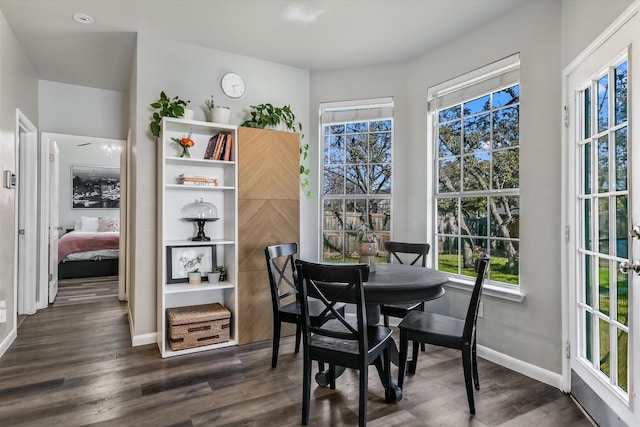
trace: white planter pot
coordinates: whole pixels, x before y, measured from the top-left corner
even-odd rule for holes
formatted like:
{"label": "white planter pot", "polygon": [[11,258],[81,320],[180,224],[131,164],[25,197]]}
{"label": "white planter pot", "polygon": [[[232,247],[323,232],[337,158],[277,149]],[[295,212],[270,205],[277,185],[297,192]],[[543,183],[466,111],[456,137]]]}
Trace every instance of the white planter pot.
{"label": "white planter pot", "polygon": [[215,107],[212,111],[211,121],[215,123],[224,124],[230,124],[231,116],[231,110],[228,108],[219,107]]}
{"label": "white planter pot", "polygon": [[184,109],[184,113],[183,118],[186,120],[193,120],[194,118],[194,110],[188,109]]}

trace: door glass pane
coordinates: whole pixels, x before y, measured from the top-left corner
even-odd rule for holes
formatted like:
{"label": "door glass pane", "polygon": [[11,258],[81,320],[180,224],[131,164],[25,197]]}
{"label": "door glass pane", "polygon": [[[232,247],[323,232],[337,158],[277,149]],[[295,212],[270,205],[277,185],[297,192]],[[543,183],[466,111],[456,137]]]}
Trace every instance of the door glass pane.
{"label": "door glass pane", "polygon": [[616,189],[618,191],[623,191],[627,189],[627,128],[626,126],[615,131],[615,167]]}
{"label": "door glass pane", "polygon": [[591,208],[592,199],[585,199],[584,202],[584,246],[586,250],[592,250],[592,228],[591,217],[592,213]]}
{"label": "door glass pane", "polygon": [[609,323],[602,319],[598,319],[599,333],[599,338],[600,350],[599,354],[600,358],[600,369],[605,375],[610,376],[610,336]]}
{"label": "door glass pane", "polygon": [[623,258],[628,258],[628,247],[629,235],[627,231],[628,229],[628,215],[627,196],[625,195],[615,197],[616,203],[616,208],[615,212],[616,218],[616,256]]}
{"label": "door glass pane", "polygon": [[593,330],[592,321],[592,316],[590,312],[585,312],[585,318],[584,333],[583,337],[585,346],[585,358],[591,362],[593,362],[593,341],[592,328]]}
{"label": "door glass pane", "polygon": [[583,147],[583,155],[584,175],[583,180],[584,190],[584,194],[591,194],[592,190],[591,189],[592,171],[591,158],[591,146],[592,146],[591,142],[587,142]]}
{"label": "door glass pane", "polygon": [[615,97],[614,101],[615,105],[615,124],[617,125],[627,121],[627,60],[621,64],[617,66],[614,73],[615,77]]}
{"label": "door glass pane", "polygon": [[608,103],[608,93],[609,79],[608,75],[604,75],[598,82],[598,103],[597,112],[598,128],[598,132],[601,132],[609,128]]}
{"label": "door glass pane", "polygon": [[597,199],[598,201],[598,232],[599,252],[605,254],[609,254],[609,201],[608,197],[601,197]]}
{"label": "door glass pane", "polygon": [[598,139],[598,159],[598,192],[600,193],[609,191],[609,151],[608,136],[606,135]]}
{"label": "door glass pane", "polygon": [[621,273],[620,271],[617,271],[617,303],[616,307],[617,315],[617,321],[623,324],[628,326],[628,274]]}
{"label": "door glass pane", "polygon": [[598,280],[599,286],[598,290],[599,302],[599,311],[605,314],[609,315],[609,281],[610,275],[609,260],[600,257],[598,267]]}
{"label": "door glass pane", "polygon": [[584,274],[585,278],[584,283],[584,289],[583,302],[589,306],[593,308],[593,300],[592,293],[593,285],[592,262],[592,256],[586,254],[584,257]]}
{"label": "door glass pane", "polygon": [[587,138],[591,137],[591,88],[586,88],[584,92],[583,103],[584,101],[584,111],[583,115],[584,129],[584,133],[583,138]]}
{"label": "door glass pane", "polygon": [[617,353],[618,359],[618,386],[624,390],[624,391],[628,392],[628,335],[624,330],[617,329],[617,343],[618,349]]}

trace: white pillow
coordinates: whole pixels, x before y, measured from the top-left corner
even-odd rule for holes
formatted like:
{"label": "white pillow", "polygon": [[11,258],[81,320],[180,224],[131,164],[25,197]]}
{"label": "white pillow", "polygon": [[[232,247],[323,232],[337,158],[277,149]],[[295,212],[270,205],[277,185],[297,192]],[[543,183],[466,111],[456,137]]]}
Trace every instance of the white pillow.
{"label": "white pillow", "polygon": [[81,216],[81,218],[80,231],[87,232],[98,232],[99,230],[99,219],[96,217],[89,217]]}

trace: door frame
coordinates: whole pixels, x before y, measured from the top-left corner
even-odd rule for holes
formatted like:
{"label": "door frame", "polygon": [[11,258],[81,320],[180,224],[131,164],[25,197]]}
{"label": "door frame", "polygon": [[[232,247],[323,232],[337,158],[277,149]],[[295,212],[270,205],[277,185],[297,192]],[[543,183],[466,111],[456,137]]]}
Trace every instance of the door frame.
{"label": "door frame", "polygon": [[[14,227],[15,233],[14,242],[15,251],[14,256],[14,305],[16,318],[14,324],[16,324],[18,310],[23,314],[34,314],[37,310],[37,303],[38,291],[35,279],[31,282],[22,280],[25,276],[24,272],[20,273],[19,252],[19,218],[26,213],[20,211],[20,192],[24,189],[23,196],[28,200],[33,200],[36,204],[33,211],[29,216],[34,216],[37,209],[38,186],[36,177],[33,181],[37,185],[23,186],[27,183],[18,182],[15,204]],[[20,109],[16,107],[15,150],[16,177],[20,177],[22,162],[20,151],[20,144],[21,134],[25,136],[25,143],[35,145],[26,150],[27,155],[34,155],[33,161],[37,164],[37,135],[38,129]],[[26,249],[28,253],[37,253],[38,238],[37,219],[31,217],[31,227],[35,225],[31,239],[25,240]],[[39,262],[36,256],[36,267]],[[35,278],[39,274],[36,270]]]}
{"label": "door frame", "polygon": [[[573,299],[576,278],[574,249],[576,245],[572,240],[577,238],[575,208],[571,207],[573,193],[572,189],[575,185],[577,164],[574,141],[570,140],[570,127],[576,127],[575,94],[569,84],[570,76],[608,41],[616,33],[623,28],[625,24],[640,12],[640,1],[637,0],[628,8],[575,59],[563,70],[562,87],[562,96],[564,120],[562,128],[562,236],[561,241],[562,253],[562,278],[563,284],[561,288],[562,306],[562,333],[563,353],[561,391],[571,392],[573,386],[583,388],[587,383],[572,384],[571,355],[579,350],[571,347],[571,322]],[[630,354],[628,358],[630,385],[629,392],[630,406],[634,412],[640,411],[634,389],[640,386],[633,381],[633,365],[636,359],[634,353],[638,352],[640,344],[636,338],[638,334],[638,312],[634,319],[630,317],[629,322],[636,320],[635,330],[630,330],[629,339]],[[632,80],[629,86],[631,96],[629,100],[629,110],[631,112],[634,98],[632,85],[638,84]],[[618,413],[614,408],[609,408],[612,414],[603,415],[613,422]],[[629,146],[633,144],[633,131],[630,119]],[[631,306],[634,293],[630,289],[629,298],[629,306]],[[633,67],[631,54],[629,56],[629,70]],[[606,404],[600,409],[607,410],[606,400],[601,401]],[[638,58],[634,58],[636,64],[640,63]],[[632,149],[628,151],[630,161]],[[632,172],[630,167],[629,175],[631,178]],[[629,258],[634,253],[630,250]],[[622,405],[622,401],[614,403]],[[631,276],[629,281],[631,289]]]}
{"label": "door frame", "polygon": [[[127,153],[128,140],[75,135],[58,133],[42,132],[40,140],[40,184],[41,190],[39,196],[39,231],[39,246],[40,250],[39,269],[45,273],[39,275],[39,287],[41,291],[40,295],[44,296],[41,308],[46,308],[48,304],[49,280],[48,282],[49,266],[48,246],[49,242],[49,205],[50,189],[48,183],[48,179],[50,168],[49,158],[50,154],[50,141],[69,141],[88,142],[100,144],[119,144],[122,148],[121,153]],[[126,245],[122,244],[126,241],[126,230],[121,224],[119,258],[119,271],[121,275],[126,257]],[[126,161],[126,155],[121,154],[120,161],[121,191],[120,218],[125,214],[122,202],[122,188],[127,186],[126,177],[126,169],[127,165],[122,163],[123,156]],[[127,295],[124,277],[119,276],[119,300],[125,300]]]}

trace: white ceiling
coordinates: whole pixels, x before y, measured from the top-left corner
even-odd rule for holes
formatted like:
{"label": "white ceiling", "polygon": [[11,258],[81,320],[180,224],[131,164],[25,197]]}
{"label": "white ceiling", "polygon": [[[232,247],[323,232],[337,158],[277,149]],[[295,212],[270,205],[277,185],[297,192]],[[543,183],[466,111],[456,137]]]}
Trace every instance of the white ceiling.
{"label": "white ceiling", "polygon": [[[37,70],[40,79],[111,90],[127,91],[137,32],[155,34],[207,47],[271,61],[313,71],[345,68],[407,60],[431,49],[506,11],[525,0],[0,0],[0,9]],[[287,11],[301,12],[317,18],[311,23],[297,23],[284,17]],[[76,11],[89,15],[96,21],[90,25],[78,23],[71,18]]]}

